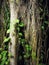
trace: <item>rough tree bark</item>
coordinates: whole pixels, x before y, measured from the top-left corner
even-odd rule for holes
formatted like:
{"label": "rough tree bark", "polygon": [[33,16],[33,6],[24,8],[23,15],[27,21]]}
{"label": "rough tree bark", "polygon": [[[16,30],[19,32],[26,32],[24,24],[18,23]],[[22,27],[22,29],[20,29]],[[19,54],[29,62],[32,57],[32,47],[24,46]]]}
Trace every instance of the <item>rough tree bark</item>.
{"label": "rough tree bark", "polygon": [[38,1],[37,0],[33,0],[32,2],[31,0],[32,8],[31,6],[32,11],[31,22],[30,31],[31,29],[30,34],[30,39],[31,37],[30,42],[30,43],[32,47],[32,55],[34,54],[35,59],[33,59],[33,55],[32,58],[32,60],[33,62],[32,61],[33,65],[35,65],[37,64],[38,65],[39,61],[39,57],[40,53],[38,52],[40,52],[39,48],[41,47],[41,41],[42,43],[41,38],[41,24],[40,17],[39,12],[40,14],[38,6]]}
{"label": "rough tree bark", "polygon": [[[4,1],[0,1],[1,5],[0,3],[0,47],[2,45],[4,38],[5,33],[4,24],[4,15],[3,11]],[[3,4],[3,5],[2,6],[2,4]]]}
{"label": "rough tree bark", "polygon": [[1,12],[0,17],[0,44],[3,43],[5,33],[4,26],[4,21],[3,12]]}
{"label": "rough tree bark", "polygon": [[[40,35],[40,27],[39,22],[40,24],[39,19],[39,14],[37,10],[39,9],[37,7],[38,3],[37,5],[37,0],[26,0],[25,2],[25,0],[21,2],[20,10],[19,11],[19,15],[23,21],[25,25],[26,26],[24,32],[25,30],[25,38],[27,42],[31,45],[32,49],[32,54],[35,53],[36,55],[37,47],[37,40],[40,40],[36,38],[39,36],[37,35]],[[36,64],[35,59],[34,61],[32,56],[33,64],[35,65]],[[40,42],[41,41],[38,41],[38,45]],[[39,30],[39,33],[36,32],[38,32]]]}
{"label": "rough tree bark", "polygon": [[[36,54],[37,44],[37,32],[39,29],[38,30],[36,29],[40,26],[36,24],[38,24],[36,20],[37,19],[39,18],[36,18],[36,9],[37,7],[36,2],[38,1],[34,0],[23,0],[19,1],[19,0],[18,1],[16,0],[17,1],[14,0],[11,1],[11,0],[10,1],[10,9],[11,17],[10,28],[10,32],[11,44],[8,46],[12,46],[10,47],[10,51],[12,54],[12,58],[10,58],[10,61],[11,65],[15,65],[18,64],[14,61],[17,61],[17,57],[16,50],[17,52],[16,48],[17,49],[16,43],[17,45],[17,35],[15,29],[15,25],[16,23],[12,21],[16,20],[17,17],[21,18],[25,25],[26,26],[24,31],[25,33],[25,38],[27,42],[31,45],[32,49],[32,54],[35,53]],[[36,62],[33,58],[32,56],[32,65],[36,65]],[[16,1],[20,6],[21,7],[19,7],[16,5]],[[27,65],[30,63],[28,62],[27,62]],[[19,12],[18,13],[18,8],[19,8]],[[37,13],[37,15],[38,15],[38,14]],[[39,20],[38,19],[38,21],[39,21]],[[13,42],[13,40],[14,40],[14,41]],[[28,59],[28,61],[29,61],[29,60]],[[36,55],[35,55],[35,56],[36,56]]]}
{"label": "rough tree bark", "polygon": [[17,0],[12,0],[8,1],[10,2],[10,40],[11,38],[9,45],[9,53],[11,54],[10,61],[10,65],[17,65],[17,51],[18,45],[17,40],[18,38],[16,30],[16,21],[18,12],[18,8],[19,9]]}

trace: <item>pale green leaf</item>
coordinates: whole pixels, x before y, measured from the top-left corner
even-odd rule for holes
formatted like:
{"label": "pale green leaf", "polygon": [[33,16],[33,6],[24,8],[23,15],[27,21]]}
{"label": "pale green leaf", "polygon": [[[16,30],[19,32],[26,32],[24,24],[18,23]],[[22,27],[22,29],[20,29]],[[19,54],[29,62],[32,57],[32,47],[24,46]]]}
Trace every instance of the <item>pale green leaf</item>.
{"label": "pale green leaf", "polygon": [[16,23],[19,23],[19,19],[16,19]]}
{"label": "pale green leaf", "polygon": [[7,34],[10,33],[10,29],[8,29],[7,32]]}
{"label": "pale green leaf", "polygon": [[20,23],[19,26],[20,27],[24,27],[24,23]]}
{"label": "pale green leaf", "polygon": [[44,26],[41,26],[41,29],[44,30]]}
{"label": "pale green leaf", "polygon": [[4,42],[3,40],[4,43],[9,41],[10,40],[9,36],[8,38],[5,38]]}
{"label": "pale green leaf", "polygon": [[22,37],[22,33],[18,33],[20,37],[21,35]]}

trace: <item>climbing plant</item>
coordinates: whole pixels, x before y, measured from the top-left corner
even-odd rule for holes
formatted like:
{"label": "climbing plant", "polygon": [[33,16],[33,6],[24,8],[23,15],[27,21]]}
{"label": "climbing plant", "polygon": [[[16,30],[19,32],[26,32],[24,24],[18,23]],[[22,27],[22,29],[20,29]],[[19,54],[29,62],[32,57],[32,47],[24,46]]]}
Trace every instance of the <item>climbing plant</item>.
{"label": "climbing plant", "polygon": [[4,25],[5,29],[5,34],[3,43],[1,44],[0,53],[0,65],[9,65],[9,61],[8,56],[9,58],[8,49],[8,44],[10,40],[9,35],[9,31],[8,30],[10,27],[10,13],[8,3],[9,5],[8,1],[5,1],[4,6],[3,4],[4,16],[4,23],[5,27]]}
{"label": "climbing plant", "polygon": [[49,22],[47,21],[49,21],[48,18],[48,1],[46,0],[42,0],[38,1],[39,5],[38,3],[39,7],[40,15],[41,29],[41,32],[42,36],[41,34],[42,42],[40,53],[40,56],[39,65],[46,65],[46,40],[47,36],[46,32],[48,27]]}
{"label": "climbing plant", "polygon": [[[18,57],[19,55],[18,60],[24,60],[22,58],[27,59],[31,57],[31,51],[32,49],[30,45],[28,45],[30,44],[26,42],[24,34],[24,28],[25,26],[23,22],[18,19],[16,19],[17,25],[16,30],[18,34],[18,42],[20,46],[20,50],[18,49],[19,50],[18,52],[19,54],[18,53]],[[22,48],[22,49],[21,50],[21,48]],[[24,61],[24,62],[25,62],[26,61]]]}

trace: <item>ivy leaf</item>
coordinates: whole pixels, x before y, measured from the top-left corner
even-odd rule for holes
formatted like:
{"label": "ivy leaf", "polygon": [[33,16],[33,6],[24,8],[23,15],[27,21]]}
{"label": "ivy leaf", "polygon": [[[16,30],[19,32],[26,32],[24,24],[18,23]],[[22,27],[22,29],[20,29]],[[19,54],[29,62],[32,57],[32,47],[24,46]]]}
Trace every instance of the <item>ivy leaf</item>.
{"label": "ivy leaf", "polygon": [[18,33],[20,37],[21,35],[22,37],[22,33]]}
{"label": "ivy leaf", "polygon": [[6,61],[5,64],[8,65],[8,61]]}
{"label": "ivy leaf", "polygon": [[27,52],[24,56],[24,58],[29,58],[30,56]]}
{"label": "ivy leaf", "polygon": [[[13,22],[18,23],[19,23],[19,19],[15,19],[14,21],[13,19]],[[14,24],[15,23],[13,23],[13,24]]]}
{"label": "ivy leaf", "polygon": [[10,40],[9,36],[8,38],[4,38],[6,39],[3,41],[5,43],[9,41]]}
{"label": "ivy leaf", "polygon": [[26,44],[25,47],[28,48],[28,44]]}
{"label": "ivy leaf", "polygon": [[41,29],[44,30],[44,26],[41,26]]}
{"label": "ivy leaf", "polygon": [[2,56],[0,53],[0,58],[1,60]]}
{"label": "ivy leaf", "polygon": [[32,49],[30,45],[28,49],[30,52]]}
{"label": "ivy leaf", "polygon": [[24,23],[21,22],[19,25],[19,27],[24,27]]}
{"label": "ivy leaf", "polygon": [[7,32],[7,34],[10,33],[10,29],[8,29]]}
{"label": "ivy leaf", "polygon": [[25,43],[25,39],[22,39],[20,40],[22,44]]}
{"label": "ivy leaf", "polygon": [[46,24],[48,24],[48,21],[43,22]]}
{"label": "ivy leaf", "polygon": [[19,23],[19,19],[16,19],[16,23]]}

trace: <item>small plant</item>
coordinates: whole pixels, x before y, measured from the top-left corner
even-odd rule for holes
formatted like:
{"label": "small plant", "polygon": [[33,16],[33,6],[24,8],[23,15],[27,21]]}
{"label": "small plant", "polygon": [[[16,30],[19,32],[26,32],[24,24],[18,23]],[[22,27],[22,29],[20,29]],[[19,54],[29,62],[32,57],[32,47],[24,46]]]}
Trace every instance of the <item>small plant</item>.
{"label": "small plant", "polygon": [[30,45],[26,44],[25,45],[25,53],[24,58],[26,58],[26,59],[31,57],[31,53],[32,49]]}
{"label": "small plant", "polygon": [[8,65],[9,64],[9,60],[7,58],[7,53],[9,53],[5,50],[3,50],[0,55],[0,59],[1,63],[0,64],[3,65]]}
{"label": "small plant", "polygon": [[[26,42],[24,35],[24,30],[23,29],[25,25],[24,24],[21,20],[20,22],[17,18],[17,22],[16,25],[17,23],[17,28],[16,29],[18,32],[19,40],[21,45],[23,46],[24,50],[24,54],[23,54],[25,59],[27,59],[31,57],[31,50],[32,50],[30,45]],[[22,58],[21,55],[20,58]]]}
{"label": "small plant", "polygon": [[5,38],[3,42],[6,43],[10,41],[10,37],[6,38]]}
{"label": "small plant", "polygon": [[[8,44],[10,40],[9,36],[10,30],[10,13],[9,9],[8,2],[5,2],[4,9],[3,7],[4,13],[4,29],[6,33],[4,39],[3,43],[1,44],[0,53],[0,65],[9,65],[8,52]],[[2,46],[3,46],[3,47],[2,48]]]}

